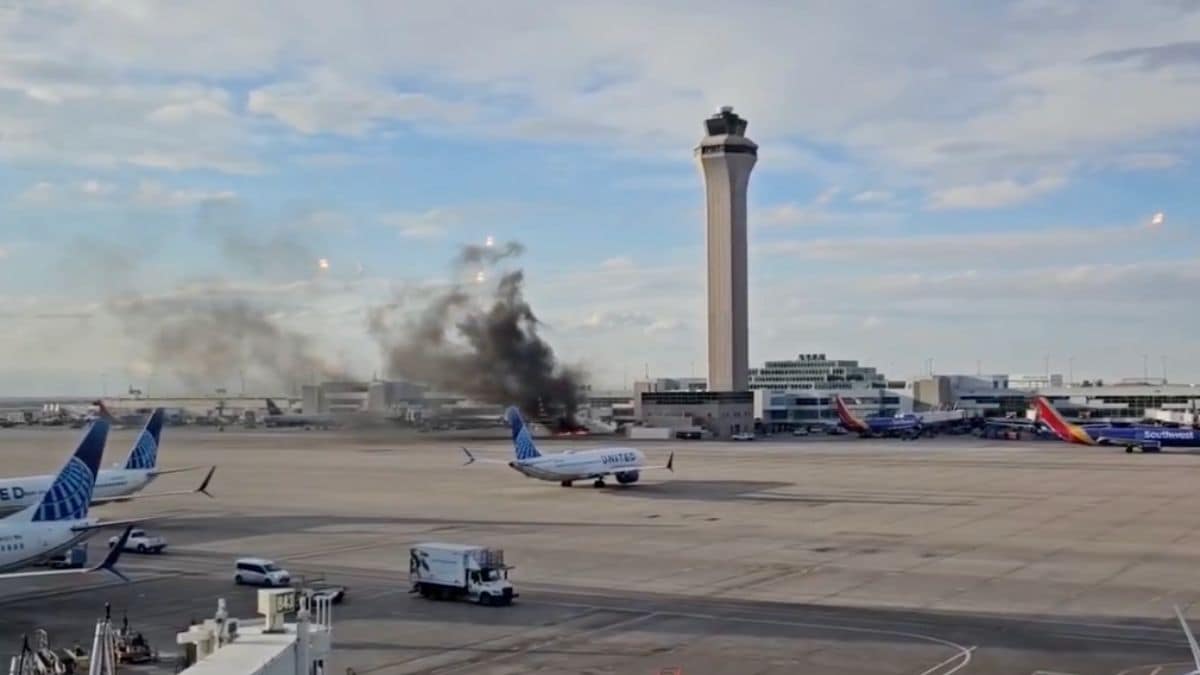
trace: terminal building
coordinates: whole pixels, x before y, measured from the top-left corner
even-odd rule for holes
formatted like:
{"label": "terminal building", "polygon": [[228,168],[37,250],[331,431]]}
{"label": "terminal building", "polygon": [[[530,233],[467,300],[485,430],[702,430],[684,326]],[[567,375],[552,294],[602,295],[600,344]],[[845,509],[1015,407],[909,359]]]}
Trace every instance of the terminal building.
{"label": "terminal building", "polygon": [[754,390],[793,390],[816,389],[828,390],[841,389],[904,389],[906,385],[901,381],[890,381],[873,367],[860,366],[858,360],[829,360],[824,353],[799,354],[795,360],[767,361],[762,367],[751,369],[749,373],[749,389]]}
{"label": "terminal building", "polygon": [[856,360],[831,360],[823,353],[804,353],[791,360],[766,361],[762,367],[750,369],[749,387],[754,393],[754,414],[759,423],[759,429],[770,433],[785,432],[802,428],[834,426],[838,423],[834,397],[839,395],[855,415],[890,416],[912,412],[914,408],[914,397],[904,381],[892,381],[873,367],[863,366]]}

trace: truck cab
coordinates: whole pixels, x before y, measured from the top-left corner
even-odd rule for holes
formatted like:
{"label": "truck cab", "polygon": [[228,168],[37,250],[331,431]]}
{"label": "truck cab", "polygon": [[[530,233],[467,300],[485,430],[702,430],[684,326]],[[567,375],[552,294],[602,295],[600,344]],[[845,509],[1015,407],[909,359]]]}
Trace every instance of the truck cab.
{"label": "truck cab", "polygon": [[481,604],[509,604],[513,596],[513,587],[508,578],[508,567],[499,568],[483,568],[470,571],[468,575],[468,585],[467,594],[468,598]]}

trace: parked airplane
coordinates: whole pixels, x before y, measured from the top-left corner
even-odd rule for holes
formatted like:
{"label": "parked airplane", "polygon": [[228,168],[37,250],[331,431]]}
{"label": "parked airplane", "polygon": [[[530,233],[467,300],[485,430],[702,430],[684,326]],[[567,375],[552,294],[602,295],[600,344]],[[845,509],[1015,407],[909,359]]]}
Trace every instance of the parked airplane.
{"label": "parked airplane", "polygon": [[964,428],[965,417],[962,411],[937,411],[926,414],[909,413],[890,416],[878,415],[861,418],[853,414],[839,394],[834,396],[835,408],[841,425],[849,431],[856,432],[865,437],[881,436],[886,437],[899,437],[906,440],[912,440],[924,434],[931,434],[937,431],[955,428]]}
{"label": "parked airplane", "polygon": [[[0,572],[19,569],[66,549],[88,536],[92,530],[105,527],[131,525],[141,520],[127,520],[103,522],[87,515],[96,482],[101,458],[109,427],[107,421],[97,419],[88,428],[75,451],[38,500],[21,511],[0,521]],[[110,554],[99,566],[83,570],[41,571],[7,574],[0,574],[0,579],[33,576],[46,576],[57,573],[78,573],[104,569],[120,576],[113,566],[118,556]],[[123,536],[127,538],[131,529],[127,528]]]}
{"label": "parked airplane", "polygon": [[327,428],[335,425],[336,421],[331,415],[300,413],[286,413],[275,404],[273,400],[266,398],[267,416],[262,420],[265,426],[272,427],[310,427]]}
{"label": "parked airplane", "polygon": [[865,418],[860,418],[852,413],[840,395],[835,395],[834,399],[836,412],[842,425],[849,431],[858,433],[863,436],[897,436],[907,439],[913,439],[921,434],[921,424],[919,418],[911,415],[891,416],[869,416]]}
{"label": "parked airplane", "polygon": [[1108,424],[1080,425],[1069,423],[1047,399],[1039,396],[1035,400],[1039,417],[1061,440],[1071,443],[1090,445],[1123,446],[1129,454],[1136,448],[1144,452],[1158,452],[1164,447],[1200,447],[1200,430],[1192,428],[1178,428],[1138,424],[1122,426]]}
{"label": "parked airplane", "polygon": [[641,471],[665,469],[673,472],[673,452],[664,466],[647,466],[645,456],[639,449],[618,447],[572,450],[544,455],[535,447],[530,430],[515,407],[509,407],[504,416],[511,428],[516,459],[509,462],[475,457],[468,449],[462,448],[467,457],[466,465],[477,462],[505,464],[528,477],[548,481],[558,481],[563,487],[570,487],[576,480],[592,480],[595,488],[605,487],[605,477],[611,475],[621,484],[630,484],[639,481]]}
{"label": "parked airplane", "polygon": [[[155,410],[138,436],[123,464],[99,471],[94,489],[92,504],[126,501],[136,498],[201,493],[211,497],[207,490],[216,467],[212,466],[200,486],[192,490],[181,490],[135,495],[161,475],[194,470],[204,467],[195,466],[172,469],[157,469],[157,457],[163,421],[163,409]],[[0,479],[0,514],[11,513],[27,507],[39,500],[55,479],[51,474],[4,479]],[[106,431],[110,424],[101,417],[91,422],[104,421]]]}

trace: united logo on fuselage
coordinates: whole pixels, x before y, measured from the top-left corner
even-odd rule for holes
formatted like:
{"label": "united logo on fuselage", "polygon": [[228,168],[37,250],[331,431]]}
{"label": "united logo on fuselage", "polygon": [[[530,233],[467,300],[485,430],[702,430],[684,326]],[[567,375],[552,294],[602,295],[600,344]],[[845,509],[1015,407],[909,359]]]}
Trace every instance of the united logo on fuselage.
{"label": "united logo on fuselage", "polygon": [[26,495],[30,493],[20,486],[14,486],[10,488],[0,488],[0,501],[7,501],[20,500],[24,499]]}
{"label": "united logo on fuselage", "polygon": [[631,463],[637,460],[636,454],[632,452],[619,452],[621,453],[607,454],[602,456],[601,460],[604,465],[618,464]]}

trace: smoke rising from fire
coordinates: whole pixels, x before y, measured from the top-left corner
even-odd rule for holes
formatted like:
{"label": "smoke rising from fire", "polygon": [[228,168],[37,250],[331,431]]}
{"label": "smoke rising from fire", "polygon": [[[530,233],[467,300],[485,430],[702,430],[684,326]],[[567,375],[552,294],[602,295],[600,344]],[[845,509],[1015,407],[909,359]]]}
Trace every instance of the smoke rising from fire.
{"label": "smoke rising from fire", "polygon": [[[548,412],[571,420],[578,406],[583,373],[559,363],[552,347],[539,335],[540,322],[523,294],[524,272],[519,269],[503,273],[490,293],[457,281],[418,308],[415,293],[402,294],[389,304],[373,309],[369,317],[369,329],[382,351],[387,375],[422,382],[441,390],[461,393],[482,402],[516,405],[529,416]],[[492,266],[520,254],[524,248],[516,241],[497,247],[468,245],[462,248],[453,265],[458,280],[475,265]]]}

